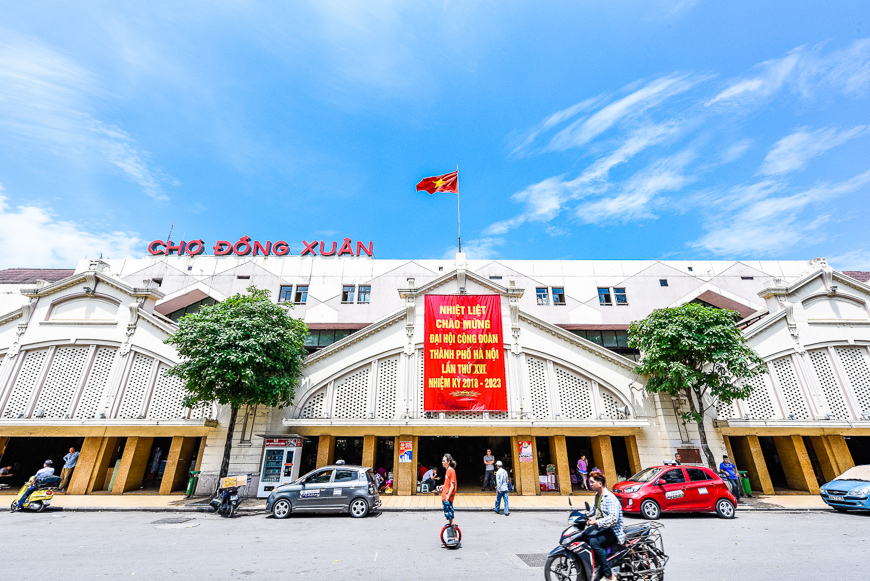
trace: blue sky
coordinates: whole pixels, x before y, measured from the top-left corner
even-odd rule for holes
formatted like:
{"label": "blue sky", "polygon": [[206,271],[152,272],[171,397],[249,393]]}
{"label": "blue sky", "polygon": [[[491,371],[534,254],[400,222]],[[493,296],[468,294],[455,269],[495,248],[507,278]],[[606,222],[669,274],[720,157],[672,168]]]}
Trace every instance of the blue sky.
{"label": "blue sky", "polygon": [[464,248],[472,258],[545,259],[806,259],[825,255],[839,269],[870,269],[870,28],[868,2],[651,1],[609,2],[216,2],[206,8],[200,3],[6,3],[0,17],[0,267],[71,266],[82,256],[142,256],[148,241],[164,238],[174,220],[174,239],[286,239],[297,254],[304,240],[373,240],[378,258],[435,258],[455,253],[455,197],[413,192],[418,179],[460,168]]}

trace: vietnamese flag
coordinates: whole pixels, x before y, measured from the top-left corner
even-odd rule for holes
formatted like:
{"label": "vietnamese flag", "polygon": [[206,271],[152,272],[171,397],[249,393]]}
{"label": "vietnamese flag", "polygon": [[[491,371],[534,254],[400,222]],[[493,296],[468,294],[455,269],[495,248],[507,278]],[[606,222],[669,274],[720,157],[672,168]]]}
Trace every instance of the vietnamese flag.
{"label": "vietnamese flag", "polygon": [[430,195],[439,192],[458,193],[458,169],[456,171],[439,176],[427,177],[420,181],[416,187],[416,191],[427,191]]}

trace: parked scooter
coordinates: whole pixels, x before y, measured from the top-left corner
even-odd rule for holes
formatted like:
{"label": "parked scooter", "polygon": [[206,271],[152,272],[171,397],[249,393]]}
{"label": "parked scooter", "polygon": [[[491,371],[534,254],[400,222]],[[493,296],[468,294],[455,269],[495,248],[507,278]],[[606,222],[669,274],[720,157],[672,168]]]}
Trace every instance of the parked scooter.
{"label": "parked scooter", "polygon": [[[664,577],[664,568],[669,558],[664,553],[660,531],[663,526],[659,523],[648,523],[641,525],[625,527],[626,539],[624,543],[607,548],[607,559],[613,571],[621,580],[636,581],[662,581]],[[569,527],[562,532],[559,546],[551,551],[545,564],[544,572],[546,581],[599,581],[601,572],[600,565],[595,563],[595,556],[587,541],[589,535],[598,530],[597,524],[587,528],[587,518],[585,513],[574,510],[568,518]],[[590,509],[589,504],[585,503],[587,513]]]}
{"label": "parked scooter", "polygon": [[209,503],[213,510],[225,517],[229,518],[233,517],[240,504],[239,488],[247,485],[248,475],[239,475],[237,476],[231,476],[221,479],[220,485]]}
{"label": "parked scooter", "polygon": [[37,487],[28,497],[21,508],[18,505],[20,500],[34,481],[35,476],[29,479],[22,487],[11,505],[11,511],[15,512],[19,510],[26,509],[36,512],[41,512],[50,505],[53,498],[54,491],[61,479],[55,475],[37,480]]}

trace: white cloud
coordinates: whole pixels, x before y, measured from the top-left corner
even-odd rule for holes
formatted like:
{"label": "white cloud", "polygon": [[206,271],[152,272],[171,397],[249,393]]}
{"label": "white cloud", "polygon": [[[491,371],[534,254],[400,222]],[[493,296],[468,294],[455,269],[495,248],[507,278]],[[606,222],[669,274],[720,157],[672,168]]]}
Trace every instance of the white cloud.
{"label": "white cloud", "polygon": [[169,200],[163,189],[163,184],[176,185],[175,180],[149,166],[147,153],[140,150],[131,136],[119,127],[97,120],[89,111],[89,103],[102,95],[98,81],[91,73],[47,47],[6,34],[6,43],[0,43],[0,136],[5,128],[5,141],[15,140],[19,142],[38,145],[39,153],[70,157],[77,163],[109,164],[119,169],[132,181],[140,186],[147,195],[158,200]]}
{"label": "white cloud", "polygon": [[57,220],[50,210],[30,205],[21,205],[11,209],[7,197],[0,193],[0,263],[1,267],[22,267],[43,268],[60,267],[73,268],[81,258],[102,256],[109,258],[128,258],[142,255],[145,242],[132,233],[120,231],[110,232],[89,232],[74,222]]}
{"label": "white cloud", "polygon": [[792,87],[796,92],[807,97],[823,86],[851,96],[863,94],[870,88],[870,39],[861,39],[854,42],[847,48],[824,54],[820,45],[810,49],[804,46],[795,48],[783,57],[762,62],[754,67],[755,73],[747,77],[734,80],[714,97],[706,102],[706,106],[741,107],[765,100],[787,85]]}
{"label": "white cloud", "polygon": [[828,264],[838,271],[870,271],[870,248],[864,247],[863,248],[855,249],[827,259]]}
{"label": "white cloud", "polygon": [[729,146],[722,155],[722,163],[730,163],[742,157],[749,149],[753,143],[751,139],[743,139]]}
{"label": "white cloud", "polygon": [[693,181],[693,177],[685,175],[683,170],[694,158],[694,153],[686,151],[667,159],[662,160],[631,178],[616,195],[606,197],[580,205],[576,210],[576,217],[583,223],[624,222],[635,220],[655,218],[654,209],[664,201],[658,195],[665,192],[678,191]]}
{"label": "white cloud", "polygon": [[526,134],[519,144],[514,147],[511,153],[517,155],[522,155],[528,152],[529,149],[538,135],[590,108],[600,101],[600,97],[595,97],[587,99],[560,111],[555,112],[543,120],[540,124]]}
{"label": "white cloud", "polygon": [[688,90],[701,79],[694,79],[687,75],[673,75],[653,80],[641,88],[622,98],[602,108],[587,118],[577,120],[554,136],[546,149],[559,151],[584,145],[610,128],[616,123],[627,116],[639,114],[659,104],[668,98]]}
{"label": "white cloud", "polygon": [[[485,237],[464,241],[462,249],[468,259],[487,259],[496,258],[498,255],[497,247],[504,245],[505,241],[503,238],[495,237]],[[454,259],[457,251],[457,247],[451,247],[446,250],[442,256],[443,259]]]}
{"label": "white cloud", "polygon": [[707,106],[718,104],[729,105],[737,105],[744,104],[751,100],[767,97],[780,89],[797,65],[802,55],[803,47],[798,47],[782,58],[765,61],[755,67],[759,72],[753,77],[739,80],[733,83],[706,103]]}
{"label": "white cloud", "polygon": [[810,132],[805,127],[779,140],[771,149],[766,156],[758,173],[762,175],[780,175],[804,168],[810,159],[867,132],[868,126],[857,126],[848,130],[838,131],[834,128],[824,128]]}
{"label": "white cloud", "polygon": [[781,190],[785,186],[767,181],[744,188],[735,188],[731,195],[724,198],[721,205],[712,204],[709,208],[714,216],[707,225],[708,233],[691,245],[697,248],[701,248],[718,255],[761,256],[779,254],[813,237],[817,242],[822,236],[816,231],[831,219],[830,215],[822,213],[803,214],[815,208],[822,208],[835,197],[858,191],[870,182],[870,170],[846,181],[830,184],[820,184],[809,189],[792,195],[773,196],[774,192]]}

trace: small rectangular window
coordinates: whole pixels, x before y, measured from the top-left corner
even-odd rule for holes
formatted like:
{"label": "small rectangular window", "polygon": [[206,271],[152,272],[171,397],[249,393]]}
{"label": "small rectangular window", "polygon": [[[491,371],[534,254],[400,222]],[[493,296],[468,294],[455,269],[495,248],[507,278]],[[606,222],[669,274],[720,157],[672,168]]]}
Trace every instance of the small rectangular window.
{"label": "small rectangular window", "polygon": [[688,271],[691,272],[693,271],[693,267],[689,266],[691,267],[688,267]]}
{"label": "small rectangular window", "polygon": [[317,347],[319,339],[319,330],[309,330],[309,334],[305,341],[305,347]]}
{"label": "small rectangular window", "polygon": [[152,281],[157,284],[158,287],[162,285],[163,279],[161,278],[153,278]]}
{"label": "small rectangular window", "polygon": [[293,297],[293,285],[288,285],[286,286],[281,286],[279,290],[278,299],[279,303],[287,301],[291,301]]}
{"label": "small rectangular window", "polygon": [[660,279],[659,282],[661,287],[668,287],[668,280],[666,279]]}
{"label": "small rectangular window", "polygon": [[564,290],[563,288],[552,287],[553,303],[555,305],[565,305],[566,302]]}
{"label": "small rectangular window", "polygon": [[628,331],[616,331],[615,333],[616,335],[617,347],[628,348]]}
{"label": "small rectangular window", "polygon": [[334,335],[335,331],[333,330],[320,330],[319,337],[318,346],[323,347],[327,346],[331,344],[335,341]]}
{"label": "small rectangular window", "polygon": [[549,293],[547,288],[536,288],[536,296],[538,305],[549,305]]}
{"label": "small rectangular window", "polygon": [[600,331],[589,330],[591,331],[587,331],[587,339],[599,345],[603,345],[602,332]]}
{"label": "small rectangular window", "polygon": [[617,347],[617,342],[616,335],[615,331],[604,330],[606,331],[600,331],[603,339],[603,346],[609,348]]}
{"label": "small rectangular window", "polygon": [[616,305],[627,305],[628,303],[625,288],[614,288],[614,294],[616,301]]}
{"label": "small rectangular window", "polygon": [[598,288],[598,292],[599,300],[600,305],[611,305],[612,303],[610,292],[609,288]]}
{"label": "small rectangular window", "polygon": [[243,280],[247,280],[250,279],[250,275],[237,275],[237,279]]}
{"label": "small rectangular window", "polygon": [[752,276],[741,276],[741,280],[754,280],[754,277]]}
{"label": "small rectangular window", "polygon": [[502,280],[502,276],[494,276],[494,275],[489,277],[490,280]]}
{"label": "small rectangular window", "polygon": [[371,286],[364,286],[360,285],[358,291],[358,297],[357,302],[360,303],[366,303],[366,304],[370,302]]}
{"label": "small rectangular window", "polygon": [[297,304],[306,304],[307,300],[308,290],[308,285],[298,285],[296,288],[296,294],[295,292],[294,302]]}
{"label": "small rectangular window", "polygon": [[355,286],[343,286],[341,302],[346,304],[354,302]]}
{"label": "small rectangular window", "polygon": [[353,331],[347,330],[335,330],[334,332],[335,336],[335,340],[336,342],[348,336]]}

